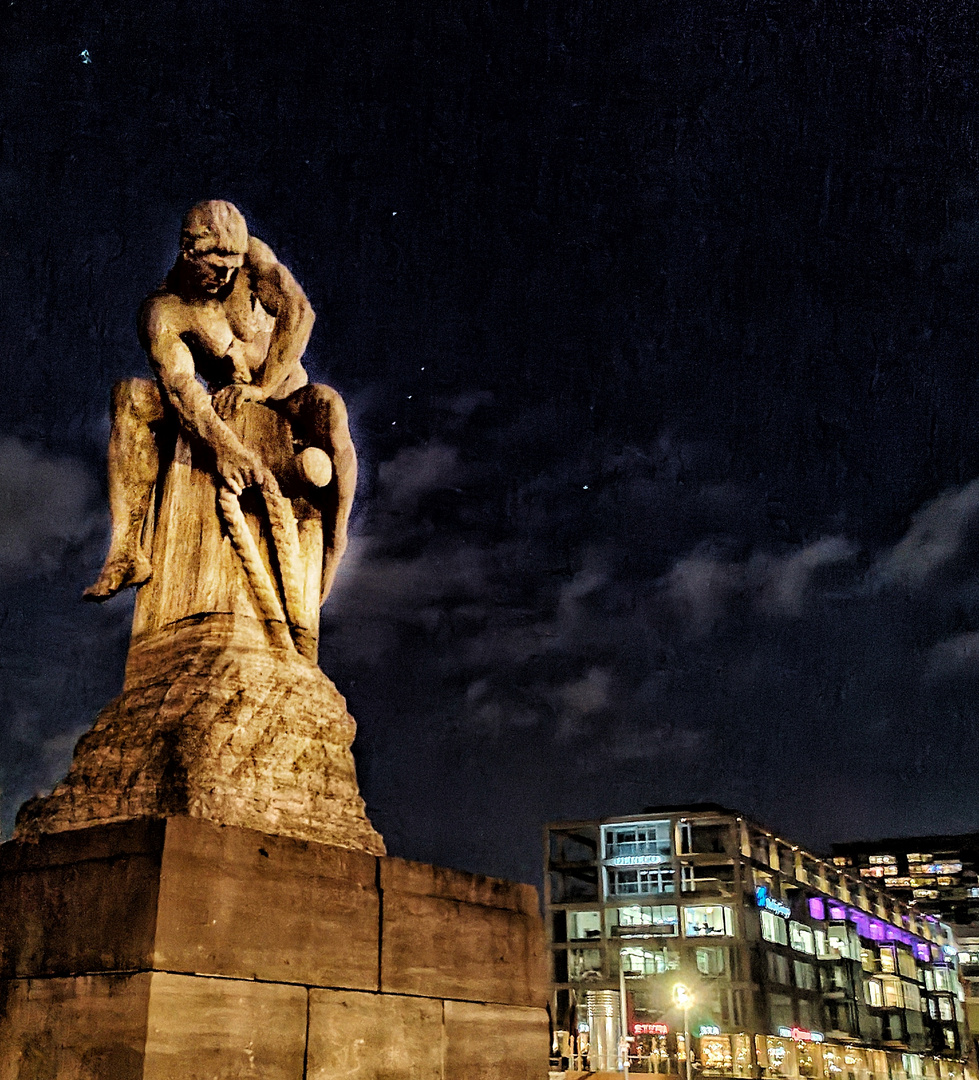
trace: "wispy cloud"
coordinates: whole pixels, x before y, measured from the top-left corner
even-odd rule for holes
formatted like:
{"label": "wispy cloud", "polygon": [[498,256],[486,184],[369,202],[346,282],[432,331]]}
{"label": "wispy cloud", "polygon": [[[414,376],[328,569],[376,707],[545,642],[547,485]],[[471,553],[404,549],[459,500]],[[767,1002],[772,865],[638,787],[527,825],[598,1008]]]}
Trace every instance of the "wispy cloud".
{"label": "wispy cloud", "polygon": [[57,566],[66,547],[89,536],[100,519],[90,511],[94,485],[85,467],[76,459],[49,455],[16,438],[0,439],[0,584],[5,584],[38,571],[51,570]]}

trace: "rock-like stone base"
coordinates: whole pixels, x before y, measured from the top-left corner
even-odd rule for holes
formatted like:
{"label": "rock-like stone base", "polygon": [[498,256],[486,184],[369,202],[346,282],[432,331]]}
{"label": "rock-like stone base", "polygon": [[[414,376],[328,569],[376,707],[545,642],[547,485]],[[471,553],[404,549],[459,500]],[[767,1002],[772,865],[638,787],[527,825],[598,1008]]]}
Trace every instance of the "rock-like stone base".
{"label": "rock-like stone base", "polygon": [[135,821],[10,842],[0,847],[0,1080],[223,1080],[252,1077],[275,1080],[541,1080],[548,1074],[543,931],[533,888],[186,818]]}
{"label": "rock-like stone base", "polygon": [[100,713],[92,729],[80,738],[69,773],[49,796],[27,802],[18,816],[18,838],[146,816],[185,815],[380,854],[384,843],[367,818],[358,789],[351,749],[356,725],[342,696],[320,669],[294,651],[271,647],[264,625],[240,617],[213,615],[170,628],[166,633],[132,641],[124,691]]}

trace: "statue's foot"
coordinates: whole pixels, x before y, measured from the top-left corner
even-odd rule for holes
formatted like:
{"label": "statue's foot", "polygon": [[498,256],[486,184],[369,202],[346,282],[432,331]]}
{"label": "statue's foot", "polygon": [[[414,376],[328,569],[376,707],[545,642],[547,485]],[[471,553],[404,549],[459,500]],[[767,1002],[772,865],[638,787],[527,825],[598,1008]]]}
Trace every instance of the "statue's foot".
{"label": "statue's foot", "polygon": [[103,601],[113,596],[121,590],[130,586],[138,587],[148,581],[152,574],[152,566],[141,550],[134,555],[127,554],[108,558],[97,581],[83,592],[83,599],[95,602]]}

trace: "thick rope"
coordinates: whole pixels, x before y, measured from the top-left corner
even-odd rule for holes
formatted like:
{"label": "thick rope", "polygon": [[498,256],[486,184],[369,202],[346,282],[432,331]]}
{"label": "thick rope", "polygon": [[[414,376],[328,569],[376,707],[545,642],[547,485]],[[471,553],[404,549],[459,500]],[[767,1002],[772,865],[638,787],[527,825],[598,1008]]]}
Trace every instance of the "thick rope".
{"label": "thick rope", "polygon": [[[218,493],[218,502],[233,546],[241,562],[256,598],[260,611],[267,621],[289,625],[271,576],[262,559],[254,538],[248,526],[237,495],[223,484]],[[298,533],[293,515],[292,523],[296,536],[295,557],[291,551],[284,561],[280,552],[280,567],[288,562],[294,566],[298,559]],[[277,506],[276,511],[270,512],[270,524],[273,515],[280,518],[279,529],[273,524],[273,538],[278,547],[277,531],[284,534],[289,528],[283,529],[281,507]],[[283,534],[283,548],[289,547],[289,538]],[[293,638],[288,634],[288,644],[295,648]],[[270,502],[268,493],[264,488],[267,508]],[[285,592],[289,593],[293,590],[287,586]],[[283,570],[283,578],[290,576]],[[280,494],[277,499],[284,501]]]}
{"label": "thick rope", "polygon": [[262,487],[274,545],[278,559],[286,610],[292,627],[302,626],[302,604],[304,577],[297,521],[291,502],[282,495],[273,479],[269,484]]}

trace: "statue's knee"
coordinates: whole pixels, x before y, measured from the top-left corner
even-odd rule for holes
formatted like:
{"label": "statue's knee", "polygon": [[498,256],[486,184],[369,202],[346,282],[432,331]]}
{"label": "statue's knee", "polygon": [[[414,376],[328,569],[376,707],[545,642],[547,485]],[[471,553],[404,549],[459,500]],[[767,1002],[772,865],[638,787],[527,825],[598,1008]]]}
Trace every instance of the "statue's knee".
{"label": "statue's knee", "polygon": [[144,423],[148,424],[159,420],[163,414],[162,403],[158,389],[153,381],[140,378],[132,378],[119,381],[113,387],[111,400],[113,416],[127,414]]}

